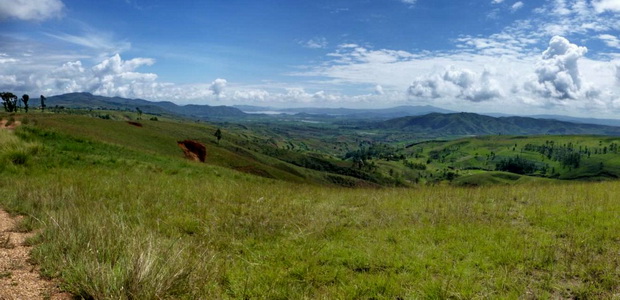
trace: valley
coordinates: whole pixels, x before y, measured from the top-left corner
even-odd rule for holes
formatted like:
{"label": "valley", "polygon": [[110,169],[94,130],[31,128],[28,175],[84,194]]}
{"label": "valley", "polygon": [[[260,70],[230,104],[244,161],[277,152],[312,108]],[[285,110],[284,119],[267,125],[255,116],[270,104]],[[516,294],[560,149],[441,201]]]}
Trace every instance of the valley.
{"label": "valley", "polygon": [[[45,277],[58,278],[61,290],[85,298],[374,298],[518,297],[529,293],[542,297],[611,297],[620,284],[616,266],[620,226],[615,217],[618,212],[620,161],[617,154],[620,137],[597,135],[499,135],[467,136],[386,127],[386,121],[338,121],[303,122],[308,116],[242,120],[198,121],[175,115],[139,115],[133,110],[64,109],[14,114],[0,113],[3,123],[20,123],[13,131],[0,129],[0,174],[7,179],[0,183],[1,205],[12,213],[27,216],[19,227],[40,232],[32,240],[32,257]],[[176,141],[195,140],[206,146],[206,163],[187,161]],[[573,130],[593,129],[614,130],[607,127],[577,127]],[[221,128],[221,141],[213,134]]]}

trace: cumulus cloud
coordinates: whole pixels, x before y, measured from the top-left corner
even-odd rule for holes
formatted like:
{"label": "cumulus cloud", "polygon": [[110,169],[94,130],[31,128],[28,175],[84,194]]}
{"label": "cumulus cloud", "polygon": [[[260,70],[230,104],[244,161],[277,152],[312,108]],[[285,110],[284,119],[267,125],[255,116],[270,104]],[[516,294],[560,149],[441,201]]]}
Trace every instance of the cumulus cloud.
{"label": "cumulus cloud", "polygon": [[15,74],[10,73],[10,68],[0,69],[0,90],[7,89],[18,92],[37,93],[49,95],[74,92],[86,92],[106,96],[117,96],[131,98],[143,98],[151,100],[167,100],[182,103],[219,99],[222,95],[228,81],[219,78],[210,83],[202,83],[182,85],[158,81],[158,75],[151,73],[139,72],[139,69],[154,64],[155,60],[148,58],[136,58],[124,60],[118,53],[91,67],[86,66],[79,60],[71,61],[49,69]]}
{"label": "cumulus cloud", "polygon": [[384,95],[385,93],[383,87],[380,85],[376,85],[375,88],[374,93],[377,95]]}
{"label": "cumulus cloud", "polygon": [[480,102],[502,97],[502,90],[498,82],[493,79],[490,72],[486,70],[479,75],[472,71],[467,69],[459,69],[453,66],[444,71],[443,74],[435,74],[431,75],[426,78],[420,78],[414,81],[408,89],[408,94],[412,97],[430,98],[455,97],[475,102]]}
{"label": "cumulus cloud", "polygon": [[264,102],[269,99],[270,93],[267,91],[260,89],[253,89],[251,90],[238,90],[234,92],[232,97],[234,101],[253,102]]}
{"label": "cumulus cloud", "polygon": [[64,5],[60,0],[4,0],[0,2],[0,20],[7,19],[17,19],[27,21],[40,21],[60,16]]}
{"label": "cumulus cloud", "polygon": [[542,54],[542,59],[537,66],[536,71],[537,81],[528,83],[526,88],[539,94],[544,97],[550,97],[560,99],[576,99],[581,96],[582,88],[582,80],[578,66],[578,60],[584,56],[587,52],[587,48],[570,43],[566,38],[559,36],[555,36],[550,40],[548,48]]}
{"label": "cumulus cloud", "polygon": [[492,0],[492,3],[495,4],[499,4],[505,1],[503,0]]}
{"label": "cumulus cloud", "polygon": [[227,80],[219,78],[218,78],[212,82],[209,88],[213,93],[215,95],[219,97],[223,92],[227,84]]}
{"label": "cumulus cloud", "polygon": [[594,8],[598,13],[602,13],[606,11],[615,12],[620,12],[620,1],[616,0],[599,0],[597,1],[593,1],[592,4]]}

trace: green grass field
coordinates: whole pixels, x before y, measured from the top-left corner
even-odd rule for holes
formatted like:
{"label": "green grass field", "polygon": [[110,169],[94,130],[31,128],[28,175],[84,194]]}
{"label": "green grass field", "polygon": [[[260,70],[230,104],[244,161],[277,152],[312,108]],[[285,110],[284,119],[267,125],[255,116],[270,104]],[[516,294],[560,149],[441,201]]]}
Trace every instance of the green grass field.
{"label": "green grass field", "polygon": [[[33,116],[13,133],[0,129],[0,205],[11,212],[28,216],[22,225],[24,230],[42,230],[31,242],[35,247],[32,254],[46,276],[60,278],[63,289],[81,297],[100,299],[321,298],[325,299],[496,298],[612,298],[620,296],[620,182],[610,181],[595,183],[563,181],[530,180],[508,173],[487,173],[480,181],[497,180],[519,184],[458,187],[445,184],[415,186],[411,188],[345,188],[293,180],[272,179],[235,171],[232,164],[241,159],[226,147],[213,146],[211,127],[187,123],[161,122],[136,129],[122,121],[97,120],[87,125],[78,116]],[[199,138],[214,150],[208,164],[185,161],[175,141],[186,137]]]}

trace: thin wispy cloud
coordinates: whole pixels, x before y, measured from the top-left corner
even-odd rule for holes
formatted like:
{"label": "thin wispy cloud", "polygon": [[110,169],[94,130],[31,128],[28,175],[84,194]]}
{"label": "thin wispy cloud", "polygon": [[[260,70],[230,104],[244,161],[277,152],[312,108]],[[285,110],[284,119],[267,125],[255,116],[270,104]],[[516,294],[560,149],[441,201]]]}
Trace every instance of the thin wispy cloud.
{"label": "thin wispy cloud", "polygon": [[131,48],[131,43],[124,41],[117,41],[109,35],[98,33],[88,33],[81,35],[75,35],[64,33],[44,33],[48,36],[61,41],[97,50],[103,53],[109,54],[110,53],[118,53],[123,52]]}
{"label": "thin wispy cloud", "polygon": [[322,49],[327,47],[328,46],[328,42],[326,38],[322,37],[317,37],[300,43],[304,46],[304,47],[312,49]]}

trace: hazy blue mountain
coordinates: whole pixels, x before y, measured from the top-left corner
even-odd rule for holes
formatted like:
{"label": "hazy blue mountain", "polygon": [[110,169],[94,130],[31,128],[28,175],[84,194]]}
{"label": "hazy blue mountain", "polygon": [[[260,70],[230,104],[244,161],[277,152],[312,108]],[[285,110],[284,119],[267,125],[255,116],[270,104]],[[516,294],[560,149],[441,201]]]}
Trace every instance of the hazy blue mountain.
{"label": "hazy blue mountain", "polygon": [[317,108],[313,107],[297,108],[280,108],[253,106],[240,105],[233,106],[245,112],[255,113],[262,112],[277,112],[289,114],[299,114],[303,116],[314,115],[345,117],[353,119],[387,119],[408,116],[422,115],[430,113],[453,113],[454,111],[444,109],[432,106],[400,106],[391,108],[371,109],[334,108]]}

